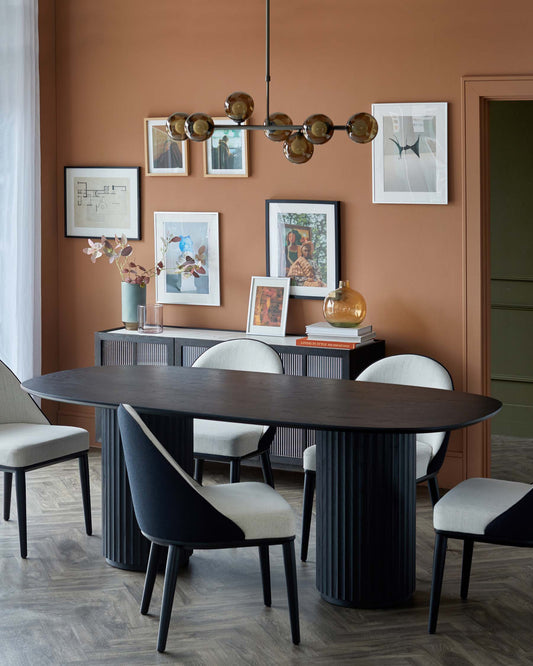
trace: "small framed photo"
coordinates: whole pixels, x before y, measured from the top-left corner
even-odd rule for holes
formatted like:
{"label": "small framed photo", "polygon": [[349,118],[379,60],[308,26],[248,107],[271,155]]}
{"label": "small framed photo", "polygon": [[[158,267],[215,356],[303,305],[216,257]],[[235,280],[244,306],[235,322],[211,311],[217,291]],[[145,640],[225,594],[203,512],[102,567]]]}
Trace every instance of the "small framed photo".
{"label": "small framed photo", "polygon": [[441,103],[410,103],[376,104],[372,105],[372,112],[378,123],[380,129],[372,145],[373,169],[373,203],[435,204],[448,204],[447,147],[447,103]]}
{"label": "small framed photo", "polygon": [[140,211],[140,167],[72,167],[68,166],[64,168],[65,226],[65,237],[99,238],[103,235],[110,237],[126,235],[129,240],[141,240]]}
{"label": "small framed photo", "polygon": [[285,335],[289,298],[290,278],[277,278],[252,276],[246,334],[281,336]]}
{"label": "small framed photo", "polygon": [[331,201],[266,200],[266,223],[267,275],[274,277],[288,277],[290,281],[290,295],[294,297],[323,299],[331,291],[337,288],[340,276],[339,217],[340,201]]}
{"label": "small framed photo", "polygon": [[165,268],[156,279],[156,299],[157,303],[220,306],[218,212],[154,212],[156,263],[162,260]]}
{"label": "small framed photo", "polygon": [[189,141],[176,141],[169,137],[166,131],[166,118],[145,118],[145,173],[149,176],[166,176],[170,175],[185,176],[189,175],[189,163],[188,159]]}
{"label": "small framed photo", "polygon": [[215,126],[213,134],[204,144],[204,176],[213,177],[248,177],[248,131],[236,129],[216,129],[216,125],[238,125],[226,117],[213,118]]}

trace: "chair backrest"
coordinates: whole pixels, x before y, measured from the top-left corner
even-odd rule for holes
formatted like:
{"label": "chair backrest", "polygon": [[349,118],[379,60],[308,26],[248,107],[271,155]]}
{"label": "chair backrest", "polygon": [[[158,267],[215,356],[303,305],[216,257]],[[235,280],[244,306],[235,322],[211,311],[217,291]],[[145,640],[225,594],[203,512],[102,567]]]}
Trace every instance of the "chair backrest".
{"label": "chair backrest", "polygon": [[49,424],[49,422],[29,394],[22,390],[20,386],[20,382],[11,370],[0,360],[0,424],[15,423]]}
{"label": "chair backrest", "polygon": [[211,544],[243,541],[245,532],[216,508],[201,495],[201,486],[185,472],[156,438],[133,408],[128,405],[119,405],[118,420],[127,471],[135,513],[141,531],[149,538],[186,544]]}
{"label": "chair backrest", "polygon": [[266,343],[252,339],[237,339],[223,342],[215,345],[207,350],[194,362],[193,367],[262,372],[282,374],[283,370],[281,359],[275,350]]}
{"label": "chair backrest", "polygon": [[[401,354],[380,359],[368,367],[357,377],[357,381],[377,382],[453,390],[453,383],[450,375],[444,366],[435,360],[426,356],[410,354]],[[433,450],[433,456],[435,456],[446,437],[446,432],[417,434],[417,439],[430,445]]]}

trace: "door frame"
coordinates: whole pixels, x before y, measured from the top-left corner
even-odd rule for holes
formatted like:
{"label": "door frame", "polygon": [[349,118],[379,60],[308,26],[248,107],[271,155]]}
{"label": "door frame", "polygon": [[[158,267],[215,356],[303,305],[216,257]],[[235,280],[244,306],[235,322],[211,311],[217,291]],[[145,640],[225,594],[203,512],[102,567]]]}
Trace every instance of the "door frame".
{"label": "door frame", "polygon": [[[489,102],[496,100],[533,100],[533,75],[518,75],[514,76],[462,76],[462,88],[463,204],[463,254],[464,266],[463,305],[463,373],[466,391],[490,395],[490,181],[489,138]],[[466,477],[490,475],[490,422],[486,421],[466,429],[464,456],[464,472]]]}

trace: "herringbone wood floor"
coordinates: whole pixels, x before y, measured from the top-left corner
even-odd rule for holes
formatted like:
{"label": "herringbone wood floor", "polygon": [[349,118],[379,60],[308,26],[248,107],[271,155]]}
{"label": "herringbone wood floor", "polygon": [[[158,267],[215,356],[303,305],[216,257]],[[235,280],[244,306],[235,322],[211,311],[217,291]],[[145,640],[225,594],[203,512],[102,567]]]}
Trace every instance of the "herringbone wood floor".
{"label": "herringbone wood floor", "polygon": [[[11,666],[71,664],[193,664],[197,665],[284,664],[328,664],[401,665],[533,664],[531,629],[533,621],[533,550],[504,548],[485,545],[476,546],[469,601],[459,600],[460,542],[450,542],[438,633],[430,637],[426,632],[433,540],[430,505],[425,488],[418,488],[417,513],[417,592],[410,607],[383,611],[352,610],[333,606],[321,600],[314,586],[314,536],[311,543],[309,562],[298,564],[302,643],[297,648],[291,644],[281,552],[271,549],[273,607],[264,608],[256,550],[195,552],[189,567],[179,577],[166,654],[158,655],[155,649],[163,576],[158,576],[150,616],[138,613],[144,575],[115,569],[105,564],[101,554],[100,452],[92,450],[90,458],[93,501],[94,536],[88,537],[84,532],[76,462],[32,472],[28,477],[28,505],[29,559],[19,558],[16,516],[0,525],[0,664]],[[278,489],[301,515],[302,475],[277,472]],[[206,482],[225,482],[225,478],[216,467]],[[259,479],[257,470],[245,470],[245,479]]]}

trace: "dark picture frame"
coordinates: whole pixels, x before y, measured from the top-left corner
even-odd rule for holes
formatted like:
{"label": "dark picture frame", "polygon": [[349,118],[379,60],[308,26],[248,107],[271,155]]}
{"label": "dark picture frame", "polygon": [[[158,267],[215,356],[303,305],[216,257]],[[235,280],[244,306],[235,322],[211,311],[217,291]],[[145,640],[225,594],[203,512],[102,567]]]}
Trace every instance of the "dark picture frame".
{"label": "dark picture frame", "polygon": [[64,166],[64,197],[65,237],[80,238],[98,238],[102,236],[111,237],[124,235],[130,240],[141,240],[140,172],[140,167],[80,167]]}
{"label": "dark picture frame", "polygon": [[290,277],[290,296],[297,298],[323,299],[331,291],[337,288],[340,277],[340,201],[318,201],[270,199],[265,201],[266,231],[266,273],[271,277]]}

